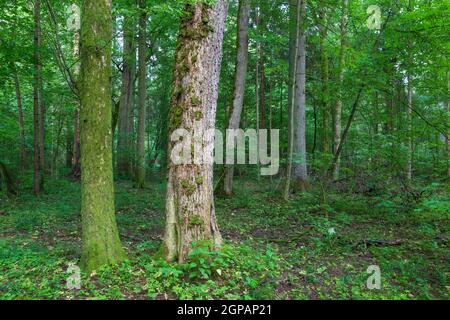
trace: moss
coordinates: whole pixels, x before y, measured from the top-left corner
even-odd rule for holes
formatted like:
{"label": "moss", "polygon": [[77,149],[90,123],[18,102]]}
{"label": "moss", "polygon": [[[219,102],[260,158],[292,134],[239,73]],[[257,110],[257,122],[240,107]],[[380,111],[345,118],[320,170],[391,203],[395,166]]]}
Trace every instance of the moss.
{"label": "moss", "polygon": [[184,191],[188,196],[192,195],[195,191],[196,190],[196,186],[186,179],[181,181],[181,185]]}
{"label": "moss", "polygon": [[196,111],[194,115],[195,119],[195,120],[200,121],[203,117],[203,112],[201,111]]}
{"label": "moss", "polygon": [[196,179],[197,186],[198,184],[199,186],[203,184],[204,181],[202,176],[197,176]]}
{"label": "moss", "polygon": [[199,215],[193,215],[189,217],[189,225],[193,227],[202,227],[203,229],[204,223],[204,222],[201,216]]}
{"label": "moss", "polygon": [[200,106],[202,101],[201,100],[199,97],[194,96],[191,100],[192,106]]}

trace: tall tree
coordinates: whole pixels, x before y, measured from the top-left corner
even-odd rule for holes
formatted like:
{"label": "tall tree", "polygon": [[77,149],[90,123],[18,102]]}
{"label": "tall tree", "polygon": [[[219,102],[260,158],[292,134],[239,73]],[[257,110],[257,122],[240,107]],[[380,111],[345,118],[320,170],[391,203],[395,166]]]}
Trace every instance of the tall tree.
{"label": "tall tree", "polygon": [[[117,164],[118,174],[122,176],[128,176],[130,172],[130,156],[131,134],[129,126],[130,123],[129,118],[130,116],[134,85],[135,68],[136,60],[134,34],[135,36],[135,19],[130,14],[126,14],[124,19],[123,26],[124,39],[123,60],[122,82],[118,121],[119,125],[118,136],[118,148]],[[129,1],[131,6],[131,1]]]}
{"label": "tall tree", "polygon": [[81,207],[83,248],[81,262],[84,269],[89,272],[105,264],[115,263],[125,258],[125,254],[121,244],[115,218],[114,192],[112,160],[111,95],[111,51],[112,25],[111,4],[110,0],[87,0],[83,1],[82,18],[81,41],[81,111],[80,115],[81,129],[81,173],[82,203]]}
{"label": "tall tree", "polygon": [[[202,1],[185,4],[183,17],[181,23],[176,53],[172,97],[169,120],[169,137],[177,129],[182,128],[192,133],[196,130],[197,134],[210,143],[214,138],[215,119],[217,106],[218,86],[221,62],[223,37],[228,5],[228,0],[217,0],[212,4]],[[168,181],[166,201],[166,227],[163,248],[166,259],[171,260],[185,261],[194,241],[209,240],[217,245],[221,243],[221,238],[216,219],[213,191],[213,166],[212,161],[188,164],[175,164],[171,159],[169,164]],[[170,140],[168,154],[172,155],[174,143]]]}
{"label": "tall tree", "polygon": [[[245,92],[245,83],[248,66],[248,47],[249,37],[248,33],[249,27],[250,5],[250,0],[240,0],[239,3],[238,24],[237,33],[237,51],[235,69],[235,74],[232,112],[229,120],[228,129],[238,129],[240,124]],[[234,171],[234,165],[226,165],[224,175],[224,193],[227,195],[231,195],[232,191]]]}
{"label": "tall tree", "polygon": [[41,65],[40,54],[41,38],[40,14],[41,14],[40,0],[36,0],[34,4],[34,20],[35,24],[34,37],[34,73],[33,94],[34,98],[33,101],[33,111],[34,117],[33,121],[34,125],[34,157],[33,161],[34,173],[34,192],[36,195],[40,193],[40,168],[39,157],[40,151],[39,147],[40,137],[40,128],[39,124],[40,122],[39,115],[40,103],[40,99]]}
{"label": "tall tree", "polygon": [[294,95],[294,109],[293,113],[294,119],[293,124],[294,126],[293,131],[293,169],[292,176],[294,190],[305,191],[308,183],[307,158],[306,137],[306,53],[306,0],[302,0],[300,6],[300,22],[295,22],[295,25],[300,29],[298,35],[299,39],[297,41],[298,48],[296,51],[298,55],[295,60],[297,64],[295,68],[296,72],[295,77],[296,77]]}
{"label": "tall tree", "polygon": [[22,97],[19,78],[16,70],[14,70],[13,73],[15,87],[17,104],[18,114],[19,131],[20,145],[20,166],[23,173],[27,166],[26,159],[26,149],[25,134],[24,117],[22,103]]}
{"label": "tall tree", "polygon": [[291,32],[291,38],[295,40],[290,44],[291,51],[290,64],[291,62],[290,71],[291,71],[289,84],[291,93],[289,96],[289,122],[288,129],[289,133],[288,142],[289,140],[288,152],[286,176],[286,181],[283,194],[283,198],[288,201],[291,189],[293,163],[294,159],[294,141],[295,107],[297,79],[299,64],[298,62],[299,56],[300,38],[301,34],[300,29],[302,0],[291,0],[290,4],[291,16],[290,14]]}
{"label": "tall tree", "polygon": [[[341,140],[341,123],[342,117],[344,76],[346,63],[347,30],[348,16],[348,0],[342,0],[342,12],[340,30],[341,28],[341,34],[339,56],[338,75],[337,96],[337,100],[335,105],[334,116],[334,123],[333,127],[334,139],[333,147],[334,147],[333,153],[336,154],[340,144]],[[333,167],[333,179],[338,181],[340,170],[340,158],[339,156]]]}
{"label": "tall tree", "polygon": [[330,135],[331,131],[331,112],[329,102],[329,61],[327,45],[326,43],[328,34],[327,23],[327,9],[324,3],[326,0],[318,0],[317,2],[319,19],[318,24],[320,40],[320,48],[321,82],[320,106],[322,113],[322,152],[327,153],[331,151]]}
{"label": "tall tree", "polygon": [[138,51],[139,57],[138,75],[139,79],[138,90],[138,103],[139,107],[138,124],[137,149],[137,161],[136,184],[136,188],[143,188],[145,185],[145,169],[146,165],[145,158],[145,143],[146,121],[146,37],[147,17],[145,5],[145,0],[139,0],[140,15],[139,20],[139,38]]}

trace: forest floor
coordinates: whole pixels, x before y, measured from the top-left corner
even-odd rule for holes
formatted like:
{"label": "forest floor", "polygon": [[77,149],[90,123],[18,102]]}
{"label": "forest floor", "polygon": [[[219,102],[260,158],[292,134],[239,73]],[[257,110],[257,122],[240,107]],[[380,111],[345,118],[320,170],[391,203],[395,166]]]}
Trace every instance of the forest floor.
{"label": "forest floor", "polygon": [[[0,299],[306,299],[449,299],[449,227],[450,207],[448,186],[435,184],[424,187],[425,193],[414,201],[400,193],[380,195],[348,194],[323,194],[319,189],[295,197],[289,202],[282,201],[276,190],[276,184],[241,181],[236,182],[236,194],[230,199],[216,198],[219,225],[226,244],[222,251],[210,252],[200,244],[193,253],[189,262],[182,265],[168,264],[158,257],[164,223],[164,183],[156,182],[143,191],[135,191],[128,182],[116,183],[117,219],[123,243],[128,253],[129,260],[117,266],[103,268],[90,275],[82,274],[81,290],[69,290],[66,285],[68,277],[75,274],[68,268],[70,263],[76,264],[81,253],[80,204],[80,187],[77,183],[62,179],[48,182],[46,193],[38,197],[25,193],[10,200],[0,194]],[[366,284],[369,277],[367,270],[372,265],[379,266],[381,273],[381,289],[368,289]]]}

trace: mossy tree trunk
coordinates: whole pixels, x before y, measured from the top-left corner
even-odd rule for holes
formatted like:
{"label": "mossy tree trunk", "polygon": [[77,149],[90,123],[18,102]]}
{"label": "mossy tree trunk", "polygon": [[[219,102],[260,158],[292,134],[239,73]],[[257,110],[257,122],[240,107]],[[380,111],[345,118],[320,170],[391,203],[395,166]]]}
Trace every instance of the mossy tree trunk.
{"label": "mossy tree trunk", "polygon": [[[218,0],[211,5],[200,1],[194,4],[186,4],[184,9],[185,14],[182,18],[176,53],[176,63],[174,73],[173,91],[169,120],[169,136],[177,129],[182,128],[192,133],[195,127],[197,133],[203,135],[204,140],[212,141],[214,138],[209,129],[214,129],[217,104],[218,88],[222,51],[223,36],[228,5],[226,0]],[[221,237],[216,220],[213,191],[213,163],[175,165],[170,159],[166,203],[166,226],[163,250],[166,260],[182,262],[186,260],[194,241],[206,240],[217,245],[221,244]],[[168,154],[171,156],[174,143],[169,141]]]}
{"label": "mossy tree trunk", "polygon": [[140,12],[139,27],[139,66],[138,75],[139,79],[138,90],[138,102],[139,106],[138,123],[137,152],[137,161],[136,184],[136,188],[144,188],[145,184],[146,167],[145,146],[146,118],[146,36],[147,16],[145,10],[145,0],[140,0],[139,3]]}
{"label": "mossy tree trunk", "polygon": [[115,263],[125,259],[125,254],[120,241],[115,216],[112,158],[111,101],[111,45],[112,31],[111,2],[107,0],[85,0],[83,4],[81,38],[81,111],[80,115],[81,125],[81,172],[82,204],[81,208],[83,249],[81,261],[82,268],[88,272],[92,271],[105,264]]}

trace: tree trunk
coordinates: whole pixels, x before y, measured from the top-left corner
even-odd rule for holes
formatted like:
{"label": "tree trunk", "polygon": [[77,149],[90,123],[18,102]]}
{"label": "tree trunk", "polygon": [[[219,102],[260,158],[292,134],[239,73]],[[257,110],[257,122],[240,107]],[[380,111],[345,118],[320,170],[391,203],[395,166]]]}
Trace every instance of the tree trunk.
{"label": "tree trunk", "polygon": [[306,137],[306,112],[305,108],[306,100],[306,49],[305,45],[306,37],[305,33],[306,13],[306,1],[302,0],[300,9],[301,11],[301,20],[298,24],[300,30],[299,34],[297,54],[299,55],[296,60],[297,66],[295,67],[296,73],[295,89],[294,94],[294,115],[293,156],[293,186],[295,190],[302,191],[306,190],[308,182],[307,160]]}
{"label": "tree trunk", "polygon": [[40,192],[40,181],[39,158],[39,142],[40,138],[39,121],[39,112],[40,90],[40,78],[41,74],[40,57],[40,44],[41,40],[40,17],[40,0],[36,0],[34,4],[35,33],[34,38],[34,77],[33,92],[34,98],[33,109],[34,117],[33,121],[34,125],[34,157],[33,161],[34,171],[34,192],[37,196]]}
{"label": "tree trunk", "polygon": [[[177,129],[182,128],[191,133],[195,130],[196,134],[209,144],[213,143],[218,93],[218,86],[221,62],[223,37],[228,4],[227,0],[217,0],[213,5],[205,2],[187,3],[184,9],[185,14],[181,23],[176,54],[176,63],[174,72],[173,91],[169,121],[169,137]],[[213,191],[213,165],[211,161],[177,165],[171,159],[169,166],[166,206],[166,226],[163,251],[167,260],[185,261],[193,246],[193,242],[202,241],[209,241],[217,245],[221,245],[221,237],[216,220]],[[168,155],[171,155],[174,147],[173,141],[169,141]]]}
{"label": "tree trunk", "polygon": [[131,111],[131,107],[134,83],[135,67],[136,61],[134,37],[135,29],[135,20],[127,14],[124,20],[123,26],[124,30],[124,40],[123,63],[122,84],[119,111],[118,129],[117,164],[118,174],[121,176],[129,176],[130,172],[130,132],[128,127],[130,123],[129,119]]}
{"label": "tree trunk", "polygon": [[[250,10],[250,0],[240,0],[239,5],[238,27],[237,34],[237,52],[235,72],[235,80],[233,98],[233,104],[232,111],[228,126],[228,129],[238,129],[240,124],[245,92],[245,83],[248,66],[248,44],[249,38],[248,34]],[[225,195],[231,195],[232,191],[234,171],[234,165],[226,165],[224,175],[224,191]]]}
{"label": "tree trunk", "polygon": [[295,94],[297,82],[298,69],[299,65],[298,60],[301,33],[300,30],[300,25],[302,13],[302,0],[291,0],[290,5],[291,15],[290,19],[291,27],[291,40],[293,36],[294,41],[291,45],[291,49],[290,54],[291,54],[290,61],[292,65],[290,68],[290,91],[291,93],[289,99],[289,115],[288,119],[289,123],[288,128],[289,133],[288,140],[289,141],[287,162],[286,177],[286,181],[283,196],[284,200],[288,201],[290,193],[294,153],[294,142],[295,136],[294,123],[295,111],[294,113],[295,105]]}
{"label": "tree trunk", "polygon": [[407,133],[407,139],[408,149],[406,169],[406,179],[409,184],[412,180],[412,171],[413,149],[413,145],[412,132],[413,130],[412,121],[413,95],[413,89],[410,75],[408,75],[407,78],[408,101],[407,116],[407,126],[408,124]]}
{"label": "tree trunk", "polygon": [[329,70],[328,51],[326,45],[326,41],[328,33],[327,26],[327,18],[326,9],[323,4],[323,0],[318,0],[319,24],[320,43],[321,65],[321,75],[322,87],[321,91],[320,105],[322,112],[322,152],[327,153],[331,151],[330,135],[331,131],[330,129],[331,119],[329,100]]}
{"label": "tree trunk", "polygon": [[145,184],[145,169],[146,165],[145,160],[145,142],[146,120],[146,30],[147,22],[146,24],[147,16],[145,10],[145,1],[140,0],[139,5],[141,12],[140,11],[139,28],[139,67],[138,74],[139,72],[138,100],[139,107],[138,124],[137,151],[137,164],[136,187],[140,189],[144,188]]}
{"label": "tree trunk", "polygon": [[[121,244],[115,218],[114,193],[112,159],[111,112],[111,50],[112,28],[111,5],[110,0],[84,0],[83,5],[81,40],[82,45],[81,54],[81,112],[80,116],[81,124],[81,181],[82,203],[81,207],[83,248],[81,261],[82,267],[85,271],[90,272],[105,264],[115,263],[125,259],[125,254]],[[99,47],[99,43],[105,44]]]}
{"label": "tree trunk", "polygon": [[19,79],[16,71],[13,72],[14,79],[16,95],[18,112],[19,133],[20,145],[20,156],[21,170],[23,174],[27,167],[26,154],[25,130],[24,125],[24,119],[22,103],[22,98]]}
{"label": "tree trunk", "polygon": [[[348,14],[348,0],[342,0],[342,7],[341,30],[341,40],[339,56],[338,77],[338,84],[337,99],[334,112],[334,127],[333,125],[334,133],[334,141],[333,145],[334,149],[333,152],[335,155],[340,144],[341,134],[341,121],[342,117],[343,97],[343,85],[346,61],[347,32]],[[333,180],[336,181],[339,179],[340,169],[340,158],[339,156],[333,168]]]}

